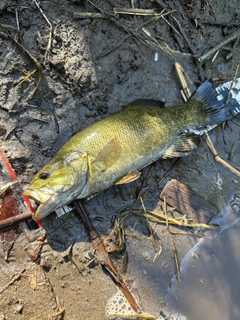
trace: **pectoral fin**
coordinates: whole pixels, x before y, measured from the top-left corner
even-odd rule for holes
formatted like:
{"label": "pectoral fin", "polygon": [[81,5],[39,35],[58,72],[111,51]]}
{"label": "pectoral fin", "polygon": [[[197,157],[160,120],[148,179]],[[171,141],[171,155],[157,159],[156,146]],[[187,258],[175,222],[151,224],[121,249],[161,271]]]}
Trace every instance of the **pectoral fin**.
{"label": "pectoral fin", "polygon": [[199,145],[201,140],[200,137],[194,134],[182,134],[180,135],[179,135],[176,141],[167,149],[162,157],[163,158],[167,158],[180,157],[188,155],[192,150],[196,149]]}
{"label": "pectoral fin", "polygon": [[113,138],[105,145],[91,165],[92,169],[92,171],[104,172],[114,164],[116,163],[120,156],[122,151],[122,149],[118,142],[116,138]]}
{"label": "pectoral fin", "polygon": [[115,184],[123,184],[131,182],[139,178],[141,174],[139,171],[135,170],[130,170],[124,177],[116,181]]}

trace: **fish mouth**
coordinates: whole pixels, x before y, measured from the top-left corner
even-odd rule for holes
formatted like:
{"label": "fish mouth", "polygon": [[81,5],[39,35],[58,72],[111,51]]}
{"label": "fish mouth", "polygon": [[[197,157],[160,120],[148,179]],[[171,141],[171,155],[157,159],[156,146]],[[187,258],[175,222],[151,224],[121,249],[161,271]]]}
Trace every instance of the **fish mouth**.
{"label": "fish mouth", "polygon": [[38,204],[38,207],[35,213],[33,213],[33,216],[35,220],[39,220],[43,218],[49,214],[53,211],[54,211],[53,205],[54,201],[54,196],[51,194],[34,190],[28,189],[24,192],[24,196],[25,196],[35,201],[36,204]]}

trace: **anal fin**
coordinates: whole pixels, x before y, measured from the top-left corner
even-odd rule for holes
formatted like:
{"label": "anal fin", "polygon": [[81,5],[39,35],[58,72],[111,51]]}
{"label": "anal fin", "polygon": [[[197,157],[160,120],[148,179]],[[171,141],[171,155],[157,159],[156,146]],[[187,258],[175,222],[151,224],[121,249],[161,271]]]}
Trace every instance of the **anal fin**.
{"label": "anal fin", "polygon": [[139,171],[135,170],[130,170],[124,177],[116,181],[115,184],[123,184],[131,182],[139,178],[141,174]]}
{"label": "anal fin", "polygon": [[199,146],[201,139],[200,137],[194,134],[190,134],[182,133],[184,134],[180,134],[175,142],[167,149],[162,157],[162,158],[166,158],[181,157],[188,155],[191,151],[195,149]]}

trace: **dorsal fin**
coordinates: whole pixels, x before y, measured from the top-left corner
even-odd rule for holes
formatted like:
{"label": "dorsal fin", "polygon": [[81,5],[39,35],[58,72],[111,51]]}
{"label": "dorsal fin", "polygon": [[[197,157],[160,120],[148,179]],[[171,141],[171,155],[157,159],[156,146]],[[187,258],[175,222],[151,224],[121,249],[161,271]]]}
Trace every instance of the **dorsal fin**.
{"label": "dorsal fin", "polygon": [[130,107],[129,106],[133,107],[131,106],[144,107],[155,107],[164,108],[165,104],[165,102],[151,99],[138,99],[133,101],[126,106]]}

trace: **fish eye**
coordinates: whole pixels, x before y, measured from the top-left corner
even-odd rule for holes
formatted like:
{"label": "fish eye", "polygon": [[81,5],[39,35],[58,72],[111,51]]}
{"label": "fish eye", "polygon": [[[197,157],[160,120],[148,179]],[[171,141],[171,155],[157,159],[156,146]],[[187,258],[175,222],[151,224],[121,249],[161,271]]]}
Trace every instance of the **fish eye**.
{"label": "fish eye", "polygon": [[40,179],[44,180],[48,178],[49,178],[50,174],[49,172],[44,172],[40,174],[39,177]]}

